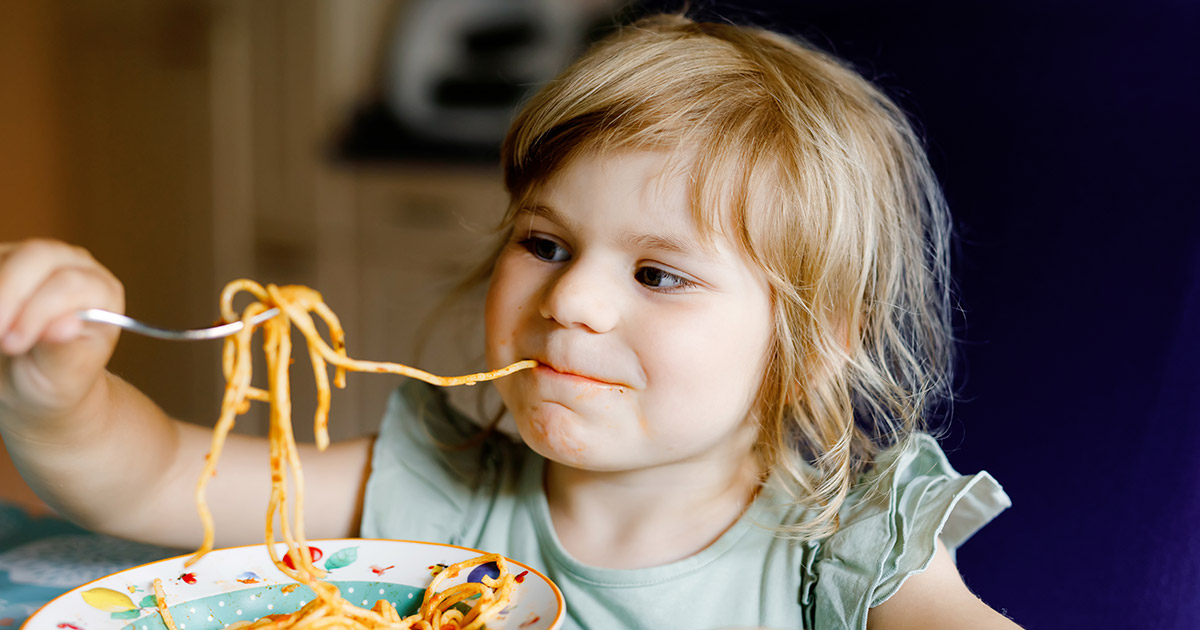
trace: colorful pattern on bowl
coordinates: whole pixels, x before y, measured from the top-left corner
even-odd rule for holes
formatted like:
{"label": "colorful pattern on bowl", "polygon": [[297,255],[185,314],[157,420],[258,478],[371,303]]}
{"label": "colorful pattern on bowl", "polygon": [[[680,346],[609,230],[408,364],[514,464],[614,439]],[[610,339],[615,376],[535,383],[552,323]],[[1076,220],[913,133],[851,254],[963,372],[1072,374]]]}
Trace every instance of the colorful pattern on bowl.
{"label": "colorful pattern on bowl", "polygon": [[[293,582],[274,567],[263,545],[213,551],[191,567],[184,567],[186,555],[152,563],[102,578],[60,596],[29,618],[24,630],[165,630],[156,610],[152,586],[154,578],[162,579],[167,603],[179,630],[220,630],[232,622],[295,611],[314,596],[308,588]],[[310,542],[315,564],[329,572],[325,579],[338,586],[346,600],[369,609],[380,597],[392,602],[403,615],[415,612],[431,579],[449,565],[484,553],[473,549],[430,543],[382,540],[339,539]],[[512,601],[488,627],[492,629],[553,630],[560,627],[566,612],[560,591],[536,570],[509,560],[509,569],[519,580]],[[497,570],[485,565],[446,579],[441,588],[472,580]]]}
{"label": "colorful pattern on bowl", "polygon": [[[313,592],[306,586],[273,585],[241,589],[168,606],[178,630],[220,630],[235,622],[243,620],[253,621],[267,615],[296,611],[312,600]],[[425,589],[384,582],[334,582],[347,602],[370,609],[379,599],[385,599],[394,605],[403,617],[418,611]],[[166,630],[161,617],[154,608],[153,595],[149,600],[151,611],[125,627],[121,630]]]}

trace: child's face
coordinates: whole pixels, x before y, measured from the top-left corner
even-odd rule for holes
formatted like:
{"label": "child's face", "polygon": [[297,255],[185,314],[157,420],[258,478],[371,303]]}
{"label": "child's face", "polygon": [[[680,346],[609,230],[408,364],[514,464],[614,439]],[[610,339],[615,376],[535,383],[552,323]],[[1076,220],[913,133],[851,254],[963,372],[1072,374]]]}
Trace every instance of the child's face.
{"label": "child's face", "polygon": [[512,236],[497,261],[487,297],[487,359],[492,368],[530,357],[544,364],[495,382],[527,445],[553,462],[591,470],[628,470],[685,461],[749,457],[754,436],[748,419],[764,369],[773,328],[770,293],[763,275],[721,235],[706,249],[691,216],[685,176],[664,175],[669,156],[652,152],[631,152],[611,156],[583,155],[544,185],[517,217]]}

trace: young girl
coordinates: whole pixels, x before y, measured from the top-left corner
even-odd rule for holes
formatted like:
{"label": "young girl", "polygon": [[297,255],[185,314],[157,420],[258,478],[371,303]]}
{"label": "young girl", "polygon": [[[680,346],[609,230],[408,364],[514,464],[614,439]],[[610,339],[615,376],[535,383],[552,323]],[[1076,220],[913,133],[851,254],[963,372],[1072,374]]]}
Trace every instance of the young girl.
{"label": "young girl", "polygon": [[[503,147],[505,182],[511,197],[500,245],[487,263],[486,352],[491,368],[530,358],[540,365],[495,382],[524,444],[495,433],[458,451],[438,446],[466,442],[479,431],[448,406],[439,391],[410,381],[394,394],[378,437],[336,444],[323,454],[305,453],[310,537],[363,536],[441,541],[499,552],[539,567],[561,587],[569,607],[568,628],[1015,628],[968,591],[953,565],[952,550],[1009,504],[1002,490],[986,472],[965,478],[954,471],[921,422],[948,391],[951,348],[947,264],[948,217],[918,140],[898,107],[844,64],[804,44],[763,30],[660,16],[640,21],[603,41],[532,99],[518,116]],[[91,529],[184,548],[200,540],[191,493],[209,443],[208,430],[170,419],[138,391],[103,369],[116,342],[113,328],[81,325],[73,313],[87,307],[123,308],[119,281],[83,251],[56,243],[30,242],[0,249],[0,434],[27,480],[52,506]],[[219,545],[254,543],[260,538],[268,477],[261,439],[233,435],[210,487]]]}

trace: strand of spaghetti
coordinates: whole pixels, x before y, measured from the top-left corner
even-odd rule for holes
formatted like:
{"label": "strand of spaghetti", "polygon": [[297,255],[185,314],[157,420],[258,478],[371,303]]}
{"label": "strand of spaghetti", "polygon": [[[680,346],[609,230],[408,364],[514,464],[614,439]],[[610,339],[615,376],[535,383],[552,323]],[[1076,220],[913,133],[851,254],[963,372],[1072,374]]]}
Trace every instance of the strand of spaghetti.
{"label": "strand of spaghetti", "polygon": [[400,624],[403,620],[400,616],[398,610],[387,600],[379,599],[373,609],[384,617],[385,622],[392,624]]}
{"label": "strand of spaghetti", "polygon": [[440,609],[434,618],[435,622],[438,627],[452,627],[456,628],[461,620],[462,614],[460,610],[452,609]]}
{"label": "strand of spaghetti", "polygon": [[[326,360],[310,341],[307,346],[314,373],[317,389],[317,406],[314,416],[314,434],[317,447],[322,451],[328,446],[329,440],[327,427],[330,398],[329,383]],[[298,329],[315,329],[308,309],[312,309],[315,305],[305,303],[305,309],[288,315],[296,324]],[[331,332],[331,337],[335,339],[341,338],[341,329],[336,317],[330,313],[328,317],[322,316]],[[340,379],[335,376],[335,385],[340,388],[344,387],[344,374]],[[335,341],[334,353],[344,356],[344,349],[337,349],[341,346]],[[338,367],[339,373],[344,373],[343,368]]]}
{"label": "strand of spaghetti", "polygon": [[435,594],[428,604],[421,609],[422,616],[430,618],[432,623],[436,626],[442,623],[442,617],[459,602],[469,598],[482,595],[485,587],[480,584],[468,582],[451,587]]}
{"label": "strand of spaghetti", "polygon": [[459,630],[476,630],[483,627],[486,622],[500,613],[506,606],[516,582],[511,573],[504,572],[498,590],[494,590],[494,596],[490,605],[482,606],[477,606],[471,610],[478,616]]}
{"label": "strand of spaghetti", "polygon": [[[508,571],[503,557],[493,554],[489,554],[455,565],[453,572],[449,569],[442,574],[452,578],[459,570],[487,562],[495,562],[502,577],[499,581],[500,591],[496,589],[497,582],[485,577],[482,585],[465,584],[450,588],[431,596],[437,583],[431,583],[421,610],[427,615],[435,608],[446,610],[465,599],[479,594],[480,598],[469,614],[457,620],[461,630],[480,627],[488,620],[502,610],[507,601],[514,580]],[[478,588],[463,588],[475,586]]]}
{"label": "strand of spaghetti", "polygon": [[323,630],[326,628],[336,628],[350,630],[369,630],[370,626],[354,620],[330,616],[304,624],[303,626],[296,626],[296,630]]}
{"label": "strand of spaghetti", "polygon": [[[193,564],[213,547],[214,537],[213,519],[206,500],[206,489],[209,481],[216,473],[216,468],[226,437],[233,427],[251,378],[250,346],[251,328],[247,325],[237,333],[237,349],[236,354],[224,395],[221,413],[214,429],[210,450],[206,456],[204,468],[199,478],[195,491],[195,499],[204,530],[204,538],[201,546],[185,563],[185,567]],[[262,305],[247,307],[244,317],[247,320],[262,311]]]}
{"label": "strand of spaghetti", "polygon": [[[325,303],[320,293],[307,287],[297,286],[289,286],[285,291],[281,289],[280,293],[286,292],[289,296],[300,308],[304,315],[301,319],[306,322],[312,321],[307,313],[315,313],[322,318],[328,328],[333,351],[340,356],[346,357],[344,331],[337,316]],[[346,370],[342,367],[337,367],[335,377],[335,385],[340,388],[344,387]]]}
{"label": "strand of spaghetti", "polygon": [[[326,363],[318,348],[308,343],[308,349],[314,365],[319,362],[322,368],[318,386],[324,385],[324,398],[326,402],[325,406],[314,420],[314,432],[319,450],[323,450],[328,444],[328,403],[329,395],[327,374],[325,370]],[[333,351],[340,356],[346,356],[344,333],[338,317],[333,312],[317,295],[317,300],[312,306],[313,310],[321,317],[330,333],[330,338],[333,343]],[[334,385],[340,389],[346,387],[346,369],[341,365],[335,366]]]}
{"label": "strand of spaghetti", "polygon": [[306,323],[300,315],[302,309],[282,295],[277,287],[270,284],[267,288],[274,304],[280,308],[329,363],[352,371],[396,374],[416,379],[439,386],[469,385],[480,382],[493,380],[538,365],[535,360],[524,360],[496,370],[459,376],[447,377],[440,376],[403,364],[352,359],[336,352],[326,344],[311,324],[311,319]]}
{"label": "strand of spaghetti", "polygon": [[290,326],[286,319],[274,320],[266,333],[275,351],[268,353],[268,372],[271,382],[270,391],[272,397],[270,419],[270,425],[281,443],[280,461],[277,463],[287,469],[278,475],[278,485],[286,491],[289,471],[296,490],[293,508],[295,515],[289,520],[287,512],[288,498],[286,492],[282,493],[279,507],[282,532],[297,571],[316,577],[315,569],[308,560],[307,553],[300,553],[298,540],[305,540],[303,528],[303,493],[304,483],[291,424],[290,386],[288,370],[291,354]]}
{"label": "strand of spaghetti", "polygon": [[504,572],[500,580],[493,580],[485,576],[481,581],[492,590],[486,592],[477,604],[471,608],[469,612],[465,614],[460,622],[460,630],[474,630],[480,628],[489,620],[501,611],[506,604],[515,581],[510,573]]}
{"label": "strand of spaghetti", "polygon": [[496,563],[499,570],[503,572],[507,570],[507,567],[503,557],[498,554],[484,554],[474,558],[454,564],[438,573],[431,582],[422,603],[423,606],[427,605],[432,597],[432,591],[438,587],[442,581],[455,577],[463,570],[487,563]]}
{"label": "strand of spaghetti", "polygon": [[[279,323],[274,320],[264,324],[263,347],[268,369],[270,418],[268,433],[270,450],[269,461],[271,476],[271,492],[268,504],[265,534],[269,555],[276,565],[282,564],[274,546],[275,515],[278,513],[281,523],[280,528],[286,541],[291,539],[291,534],[286,513],[287,490],[286,473],[283,466],[286,444],[280,433],[280,427],[276,419],[282,409],[291,404],[286,385],[281,386],[278,380],[278,366],[280,362]],[[299,580],[300,576],[285,566],[282,570],[292,578]],[[286,555],[291,555],[291,544]],[[299,566],[295,561],[292,566]]]}
{"label": "strand of spaghetti", "polygon": [[[281,567],[280,570],[291,578],[301,582],[307,582],[309,578],[302,570],[300,559],[296,553],[294,540],[287,517],[286,503],[287,499],[286,473],[282,463],[285,457],[283,441],[276,426],[270,426],[269,431],[271,445],[270,450],[271,472],[272,483],[265,530],[265,537],[268,551],[273,563]],[[286,547],[285,556],[292,558],[291,568],[283,563],[276,549],[274,535],[276,514],[280,520],[280,528]]]}
{"label": "strand of spaghetti", "polygon": [[[346,356],[344,333],[338,317],[318,295],[318,300],[311,306],[314,310],[326,323],[329,328],[334,351],[341,356]],[[345,388],[346,368],[336,365],[335,376],[335,387]]]}
{"label": "strand of spaghetti", "polygon": [[331,403],[327,365],[322,356],[309,345],[308,350],[314,374],[317,390],[317,405],[314,415],[314,439],[318,450],[323,451],[328,447],[330,441],[328,431],[328,416]]}
{"label": "strand of spaghetti", "polygon": [[[438,592],[436,590],[442,581],[456,576],[460,571],[489,562],[495,562],[502,573],[507,571],[502,557],[496,554],[485,554],[469,560],[455,564],[439,573],[431,582],[426,591],[420,610],[420,615],[424,618],[430,619],[435,628],[439,625],[441,614],[444,609],[441,605],[445,600],[451,600],[447,607],[458,602],[453,596],[460,594],[474,586],[483,587],[477,583],[467,583]],[[472,592],[465,595],[470,596],[476,594]]]}
{"label": "strand of spaghetti", "polygon": [[166,602],[166,598],[161,579],[155,578],[153,581],[153,589],[155,600],[156,608],[160,615],[167,630],[176,630],[176,626],[173,619]]}
{"label": "strand of spaghetti", "polygon": [[237,321],[239,317],[232,305],[233,299],[238,293],[247,292],[254,296],[257,301],[264,303],[268,301],[268,294],[266,289],[260,284],[252,280],[243,278],[234,280],[226,284],[222,291],[219,300],[220,311],[223,320],[228,322]]}
{"label": "strand of spaghetti", "polygon": [[[305,539],[303,528],[303,478],[291,425],[290,387],[288,376],[291,352],[290,327],[286,318],[273,319],[264,330],[264,347],[267,357],[271,399],[270,430],[274,447],[271,455],[272,481],[272,504],[268,512],[278,509],[282,533],[288,548],[287,554],[295,568],[294,578],[304,575],[308,579],[300,580],[307,583],[324,574],[313,566],[306,547],[297,542]],[[287,512],[288,498],[288,471],[296,488],[294,508],[295,516],[289,520]],[[268,520],[267,536],[269,543],[273,538],[273,524]],[[279,564],[280,560],[274,553],[274,544],[269,544],[272,560]]]}
{"label": "strand of spaghetti", "polygon": [[[245,321],[249,317],[244,317],[245,312],[240,316],[233,310],[232,301],[238,293],[247,292],[254,296],[259,303],[269,300],[266,289],[258,283],[248,279],[238,279],[228,283],[223,289],[219,299],[219,308],[223,322]],[[249,349],[248,336],[246,343],[242,342],[239,334],[225,339],[223,358],[223,370],[228,383],[233,368],[235,348],[239,347]],[[258,388],[249,387],[238,409],[238,414],[248,412],[248,403],[245,398],[266,402],[268,398],[268,393]],[[265,305],[262,310],[266,310]]]}

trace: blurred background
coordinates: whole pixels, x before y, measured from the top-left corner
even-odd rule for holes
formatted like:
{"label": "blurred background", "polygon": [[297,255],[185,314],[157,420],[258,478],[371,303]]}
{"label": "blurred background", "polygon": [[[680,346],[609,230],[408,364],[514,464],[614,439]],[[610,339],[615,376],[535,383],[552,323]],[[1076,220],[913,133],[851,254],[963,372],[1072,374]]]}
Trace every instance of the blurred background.
{"label": "blurred background", "polygon": [[[349,333],[349,349],[355,356],[413,362],[419,324],[443,292],[477,263],[506,201],[498,179],[497,148],[513,109],[526,90],[556,74],[619,9],[607,0],[550,1],[284,0],[136,0],[129,2],[47,0],[6,6],[1,33],[5,97],[1,237],[53,236],[86,246],[126,284],[128,314],[164,326],[196,327],[216,319],[219,289],[233,278],[308,285],[321,290]],[[204,423],[216,418],[222,384],[216,361],[220,344],[171,344],[124,335],[111,368],[143,388],[175,416]],[[374,430],[393,379],[352,377],[357,382],[339,397],[331,430],[336,440]],[[455,371],[476,357],[434,344],[425,365]],[[309,410],[310,382],[296,378],[299,417]],[[252,414],[239,423],[243,431],[263,430],[263,414]]]}
{"label": "blurred background", "polygon": [[[1200,196],[1197,185],[1200,3],[1175,0],[1005,3],[748,1],[691,3],[702,17],[747,21],[801,35],[849,60],[891,94],[920,124],[951,205],[959,238],[955,259],[962,352],[959,393],[943,445],[960,471],[992,471],[1015,504],[958,552],[969,587],[1025,627],[1200,628],[1200,391]],[[220,286],[236,277],[316,286],[344,321],[351,355],[414,362],[417,337],[434,339],[420,363],[451,372],[476,362],[474,333],[420,333],[425,314],[486,249],[489,227],[505,203],[494,156],[513,104],[615,21],[680,3],[528,0],[43,0],[0,7],[0,240],[48,235],[85,245],[126,283],[129,314],[166,326],[193,327],[213,320]],[[125,335],[111,366],[179,417],[211,425],[221,388],[217,344],[168,344]],[[373,431],[393,379],[354,376],[349,391],[334,395],[334,438]],[[306,383],[297,370],[297,415],[305,415]],[[19,494],[19,483],[0,466],[6,494]],[[242,430],[262,431],[262,418],[251,415]]]}

